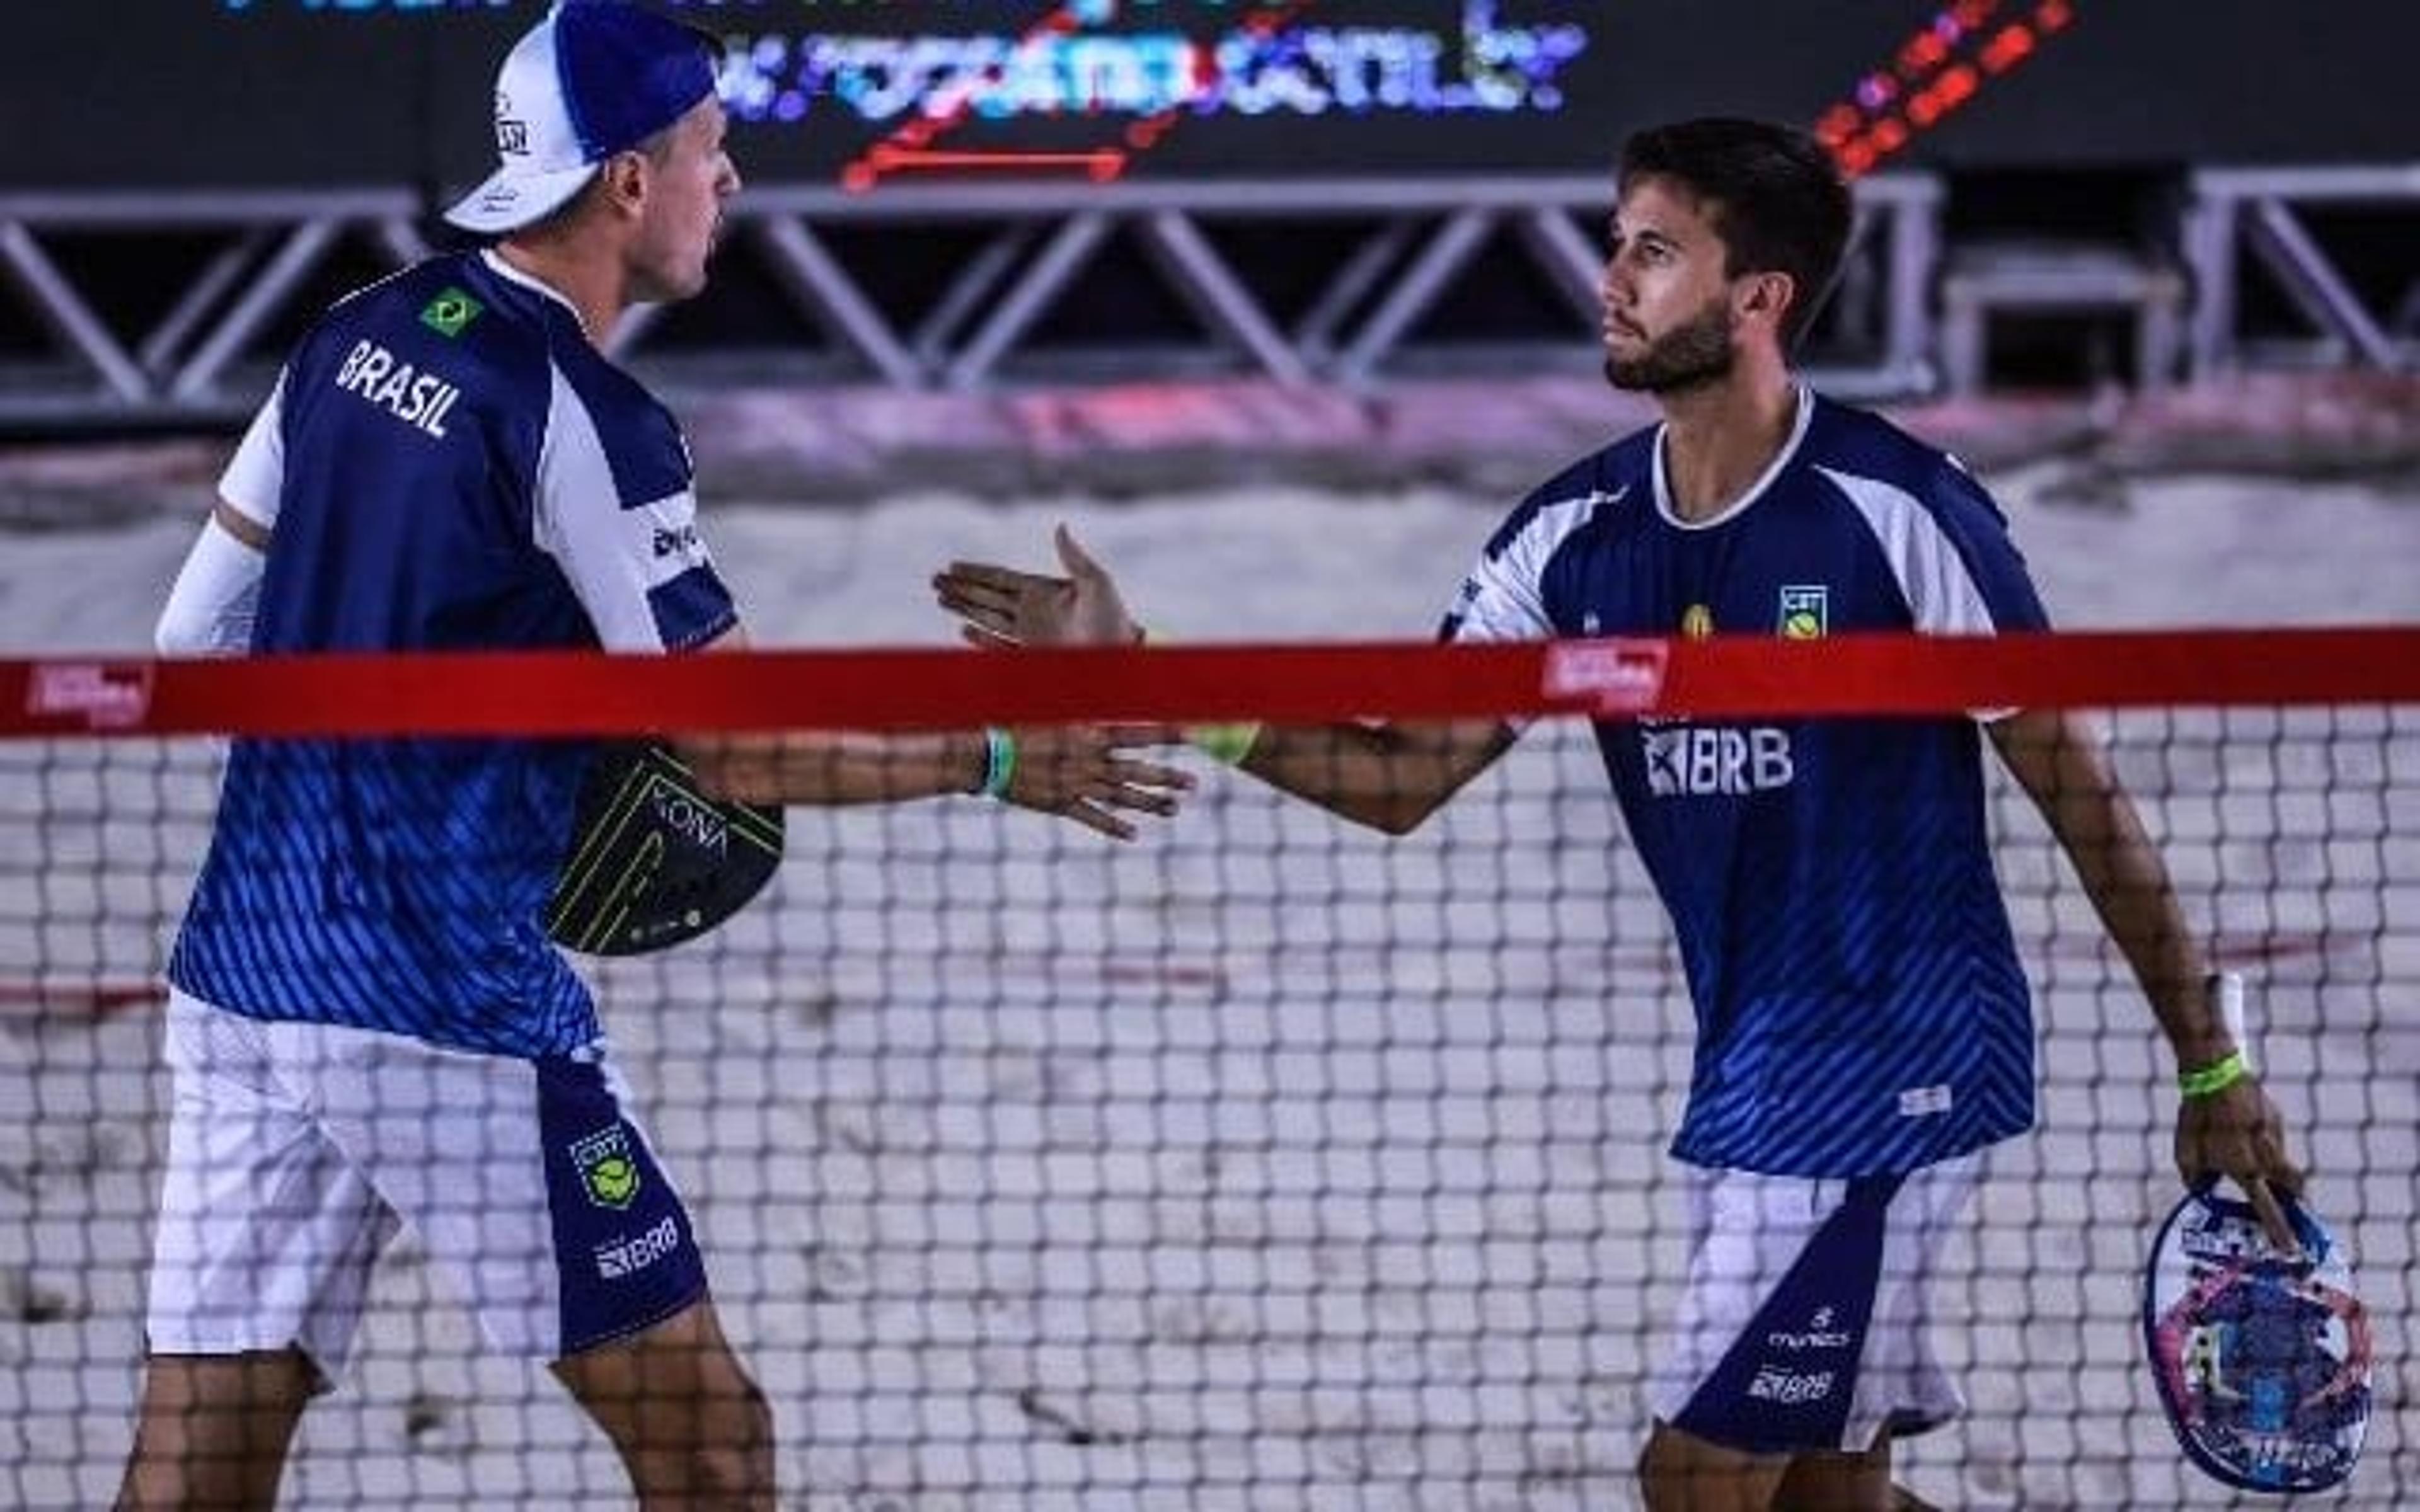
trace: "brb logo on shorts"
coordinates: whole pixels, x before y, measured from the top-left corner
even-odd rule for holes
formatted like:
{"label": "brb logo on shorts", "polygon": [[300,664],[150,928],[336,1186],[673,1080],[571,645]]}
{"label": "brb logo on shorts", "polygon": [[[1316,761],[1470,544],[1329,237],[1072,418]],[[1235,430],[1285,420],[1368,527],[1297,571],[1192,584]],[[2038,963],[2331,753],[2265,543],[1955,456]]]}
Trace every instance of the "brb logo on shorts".
{"label": "brb logo on shorts", "polygon": [[642,1187],[639,1168],[621,1127],[617,1123],[570,1145],[568,1152],[589,1198],[598,1206],[617,1211],[628,1210]]}
{"label": "brb logo on shorts", "polygon": [[675,1218],[667,1214],[657,1226],[635,1237],[618,1238],[596,1248],[594,1255],[599,1277],[606,1280],[621,1279],[648,1268],[678,1247],[681,1234]]}

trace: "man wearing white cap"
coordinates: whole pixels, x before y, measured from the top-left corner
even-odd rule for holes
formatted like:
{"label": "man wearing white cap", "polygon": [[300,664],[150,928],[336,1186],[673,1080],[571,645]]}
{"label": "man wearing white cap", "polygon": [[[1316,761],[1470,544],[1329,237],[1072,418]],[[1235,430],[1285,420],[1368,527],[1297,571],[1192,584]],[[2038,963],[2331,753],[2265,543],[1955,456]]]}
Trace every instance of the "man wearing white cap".
{"label": "man wearing white cap", "polygon": [[[269,1506],[304,1404],[345,1372],[378,1256],[407,1223],[495,1347],[547,1363],[613,1442],[646,1507],[772,1506],[771,1414],[721,1332],[689,1214],[628,1107],[588,990],[547,938],[541,916],[562,868],[589,749],[564,740],[238,740],[232,745],[210,848],[170,961],[165,1046],[177,1090],[151,1277],[147,1369],[121,1507]],[[221,499],[171,593],[158,633],[165,652],[299,653],[580,648],[673,653],[740,644],[737,610],[698,532],[689,454],[673,415],[599,348],[629,306],[695,295],[737,175],[726,152],[710,39],[619,0],[563,0],[510,52],[495,91],[499,168],[447,217],[496,244],[431,259],[340,301],[302,339],[221,481]],[[1128,740],[1082,729],[903,735],[773,734],[680,740],[680,752],[710,788],[754,802],[854,803],[979,791],[1125,839],[1125,810],[1167,813],[1183,774],[1124,755]]]}

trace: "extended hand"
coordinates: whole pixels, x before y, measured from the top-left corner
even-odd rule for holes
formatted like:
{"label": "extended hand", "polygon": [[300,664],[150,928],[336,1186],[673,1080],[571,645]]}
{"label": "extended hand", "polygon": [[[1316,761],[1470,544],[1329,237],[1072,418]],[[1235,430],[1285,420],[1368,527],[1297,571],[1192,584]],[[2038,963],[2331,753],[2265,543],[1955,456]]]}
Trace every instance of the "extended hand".
{"label": "extended hand", "polygon": [[1133,840],[1137,830],[1116,810],[1170,817],[1178,810],[1176,795],[1193,787],[1193,777],[1178,768],[1134,758],[1126,753],[1139,748],[1177,744],[1183,739],[1181,731],[1159,725],[1080,726],[1018,728],[1013,732],[1017,760],[1004,800],[1020,807],[1061,816],[1118,840]]}
{"label": "extended hand", "polygon": [[2213,1096],[2184,1099],[2180,1110],[2174,1150],[2180,1173],[2189,1187],[2220,1174],[2228,1177],[2241,1188],[2260,1218],[2272,1243],[2284,1253],[2296,1253],[2301,1246],[2274,1195],[2278,1191],[2299,1196],[2305,1178],[2287,1154],[2280,1114],[2257,1079],[2249,1074]]}
{"label": "extended hand", "polygon": [[1141,640],[1141,629],[1130,617],[1109,575],[1078,546],[1069,530],[1062,524],[1053,538],[1067,577],[1050,577],[987,563],[954,562],[932,580],[939,605],[963,621],[961,638],[979,647],[1130,644]]}

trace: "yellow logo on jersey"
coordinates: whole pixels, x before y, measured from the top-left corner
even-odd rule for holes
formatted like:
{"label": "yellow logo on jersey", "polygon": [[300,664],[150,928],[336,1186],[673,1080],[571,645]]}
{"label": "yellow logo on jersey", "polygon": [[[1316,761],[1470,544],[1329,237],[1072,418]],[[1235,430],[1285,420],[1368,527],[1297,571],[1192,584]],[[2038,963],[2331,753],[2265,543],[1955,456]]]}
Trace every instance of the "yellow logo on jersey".
{"label": "yellow logo on jersey", "polygon": [[1828,587],[1822,585],[1787,585],[1779,589],[1778,633],[1784,639],[1805,640],[1823,638],[1828,630]]}
{"label": "yellow logo on jersey", "polygon": [[1715,629],[1711,610],[1706,605],[1700,603],[1688,606],[1682,616],[1681,632],[1687,639],[1701,640],[1710,637]]}

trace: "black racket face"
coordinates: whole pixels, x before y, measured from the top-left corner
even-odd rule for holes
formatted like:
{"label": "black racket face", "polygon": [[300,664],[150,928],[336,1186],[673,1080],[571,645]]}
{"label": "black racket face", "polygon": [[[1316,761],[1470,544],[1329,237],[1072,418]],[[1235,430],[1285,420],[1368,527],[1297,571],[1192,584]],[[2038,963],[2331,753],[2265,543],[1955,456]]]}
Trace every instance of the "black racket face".
{"label": "black racket face", "polygon": [[2288,1199],[2304,1254],[2297,1259],[2273,1250],[2250,1204],[2204,1190],[2186,1196],[2164,1226],[2147,1268],[2145,1334],[2160,1397],[2182,1449],[2206,1473],[2239,1489],[2282,1493],[2321,1490],[2349,1477],[2360,1452],[2372,1402],[2370,1327],[2354,1289],[2350,1260],[2317,1216]]}
{"label": "black racket face", "polygon": [[662,746],[637,742],[612,745],[599,751],[582,791],[570,854],[547,914],[550,935],[568,949],[602,956],[644,954],[695,939],[729,918],[759,892],[781,862],[784,819],[780,808],[721,802],[704,795],[689,768]]}

